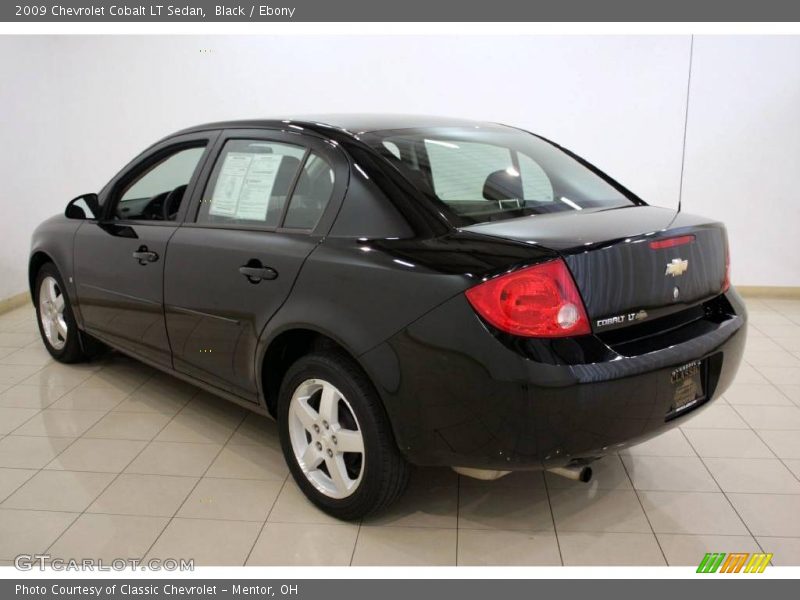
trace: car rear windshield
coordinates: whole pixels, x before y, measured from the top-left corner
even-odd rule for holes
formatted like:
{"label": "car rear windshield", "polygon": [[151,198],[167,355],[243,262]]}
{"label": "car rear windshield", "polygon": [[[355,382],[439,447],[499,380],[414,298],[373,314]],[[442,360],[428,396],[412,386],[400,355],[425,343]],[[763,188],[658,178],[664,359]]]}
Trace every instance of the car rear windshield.
{"label": "car rear windshield", "polygon": [[421,191],[434,200],[443,204],[461,225],[555,212],[615,208],[634,205],[636,201],[623,190],[613,185],[561,149],[549,142],[532,134],[511,128],[494,127],[410,129],[372,132],[361,136],[362,140],[378,151],[393,164]]}

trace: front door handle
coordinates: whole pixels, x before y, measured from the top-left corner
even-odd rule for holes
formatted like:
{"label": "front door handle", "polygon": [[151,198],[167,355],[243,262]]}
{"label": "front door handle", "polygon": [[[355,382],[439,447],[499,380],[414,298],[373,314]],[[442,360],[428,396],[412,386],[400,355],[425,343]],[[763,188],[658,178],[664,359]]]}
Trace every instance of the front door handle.
{"label": "front door handle", "polygon": [[262,265],[258,260],[251,260],[246,265],[239,267],[239,273],[243,275],[252,283],[258,283],[262,280],[273,280],[277,278],[278,274],[274,269]]}
{"label": "front door handle", "polygon": [[132,254],[133,258],[137,259],[140,265],[145,265],[149,262],[154,262],[158,260],[159,256],[156,252],[150,251],[148,250],[147,246],[141,245],[139,249]]}

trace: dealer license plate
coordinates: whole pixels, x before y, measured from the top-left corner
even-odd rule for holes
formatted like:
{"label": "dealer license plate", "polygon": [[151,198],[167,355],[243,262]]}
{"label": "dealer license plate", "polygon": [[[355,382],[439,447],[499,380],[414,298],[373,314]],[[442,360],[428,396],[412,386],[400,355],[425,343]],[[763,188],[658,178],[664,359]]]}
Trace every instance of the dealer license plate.
{"label": "dealer license plate", "polygon": [[671,372],[672,396],[672,402],[667,414],[675,415],[675,413],[682,412],[700,403],[705,400],[704,379],[703,377],[704,371],[703,361],[696,360],[675,369]]}

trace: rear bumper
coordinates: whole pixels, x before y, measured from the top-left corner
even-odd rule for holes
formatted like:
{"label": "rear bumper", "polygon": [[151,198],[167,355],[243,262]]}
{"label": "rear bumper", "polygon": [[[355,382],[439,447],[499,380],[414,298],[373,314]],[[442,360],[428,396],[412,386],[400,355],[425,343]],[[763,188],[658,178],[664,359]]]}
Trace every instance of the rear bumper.
{"label": "rear bumper", "polygon": [[[686,421],[716,400],[732,382],[740,363],[746,336],[746,310],[733,289],[725,295],[735,314],[692,339],[637,356],[572,364],[553,364],[525,357],[489,333],[463,297],[455,297],[360,358],[386,405],[400,450],[414,464],[513,470],[561,466],[578,459],[597,457],[640,442]],[[674,418],[667,419],[674,392],[670,377],[673,370],[693,360],[705,360],[706,369],[706,401]]]}

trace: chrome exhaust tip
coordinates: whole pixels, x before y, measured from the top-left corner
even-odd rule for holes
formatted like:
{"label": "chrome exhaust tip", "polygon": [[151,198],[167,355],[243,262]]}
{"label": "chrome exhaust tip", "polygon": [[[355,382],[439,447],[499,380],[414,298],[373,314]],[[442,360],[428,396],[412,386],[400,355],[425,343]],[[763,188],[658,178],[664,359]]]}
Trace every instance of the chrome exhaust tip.
{"label": "chrome exhaust tip", "polygon": [[563,467],[559,467],[547,469],[548,472],[570,479],[587,483],[591,481],[593,473],[591,467],[587,465],[571,465]]}

